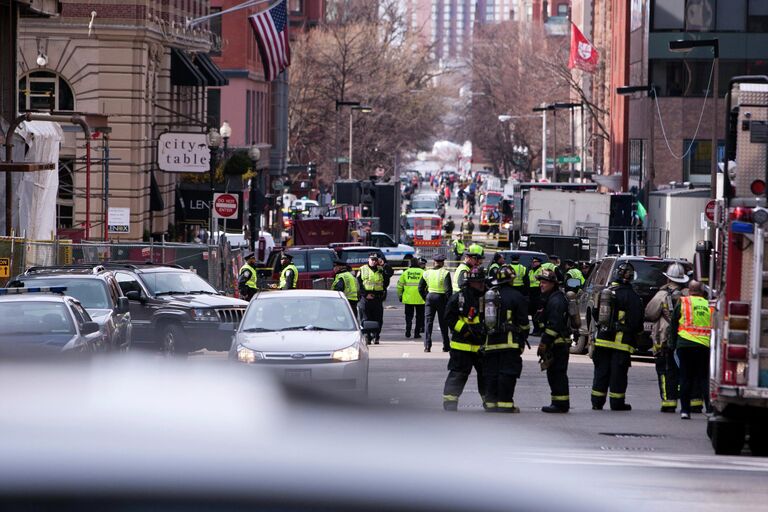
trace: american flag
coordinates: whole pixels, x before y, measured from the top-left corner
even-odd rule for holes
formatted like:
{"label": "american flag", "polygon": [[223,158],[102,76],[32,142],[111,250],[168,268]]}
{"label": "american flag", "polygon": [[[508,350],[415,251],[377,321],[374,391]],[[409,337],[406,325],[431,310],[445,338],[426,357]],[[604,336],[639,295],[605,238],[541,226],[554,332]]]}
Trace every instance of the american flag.
{"label": "american flag", "polygon": [[250,22],[254,30],[262,59],[266,81],[273,81],[290,63],[290,52],[288,32],[287,0],[283,0],[270,8],[249,17]]}

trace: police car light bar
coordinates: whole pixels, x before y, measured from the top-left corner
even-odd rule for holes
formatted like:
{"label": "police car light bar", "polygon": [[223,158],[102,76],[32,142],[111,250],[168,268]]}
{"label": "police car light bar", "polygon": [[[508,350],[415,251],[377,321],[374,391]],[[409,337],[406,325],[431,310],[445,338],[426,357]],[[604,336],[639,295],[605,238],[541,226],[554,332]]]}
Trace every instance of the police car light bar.
{"label": "police car light bar", "polygon": [[64,285],[59,287],[51,287],[13,288],[0,288],[0,295],[11,295],[15,294],[36,293],[55,293],[62,294],[68,289]]}

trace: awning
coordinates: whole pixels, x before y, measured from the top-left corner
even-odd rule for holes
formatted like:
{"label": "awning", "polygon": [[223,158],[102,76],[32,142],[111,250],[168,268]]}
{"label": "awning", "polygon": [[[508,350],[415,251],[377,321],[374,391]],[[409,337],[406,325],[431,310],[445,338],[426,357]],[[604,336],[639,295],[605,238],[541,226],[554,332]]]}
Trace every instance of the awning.
{"label": "awning", "polygon": [[177,86],[207,86],[208,82],[206,78],[192,62],[188,56],[181,50],[175,48],[171,48],[171,84]]}
{"label": "awning", "polygon": [[217,65],[213,62],[208,54],[202,53],[197,53],[194,58],[194,63],[203,76],[207,79],[208,86],[225,86],[229,85],[228,79],[224,75]]}

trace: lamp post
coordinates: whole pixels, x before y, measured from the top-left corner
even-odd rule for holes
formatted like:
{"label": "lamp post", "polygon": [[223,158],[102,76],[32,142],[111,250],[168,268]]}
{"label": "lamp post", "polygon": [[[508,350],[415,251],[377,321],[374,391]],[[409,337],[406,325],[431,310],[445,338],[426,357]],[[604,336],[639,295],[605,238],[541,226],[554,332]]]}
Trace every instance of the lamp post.
{"label": "lamp post", "polygon": [[231,127],[227,121],[224,121],[220,127],[219,132],[223,141],[223,154],[226,159],[226,152],[227,154],[228,144],[229,138],[231,137],[232,131]]}
{"label": "lamp post", "polygon": [[214,184],[218,150],[221,144],[222,138],[218,130],[212,127],[207,134],[207,143],[210,151],[209,168],[210,201],[209,212],[209,246],[213,237],[214,229],[218,227],[214,225],[214,197],[215,191]]}
{"label": "lamp post", "polygon": [[258,169],[258,163],[261,157],[261,151],[254,141],[248,151],[249,158],[251,159],[253,172],[257,175],[250,180],[248,227],[250,232],[249,247],[251,252],[255,252],[255,243],[260,231],[261,225],[261,216],[262,212],[257,208],[255,192],[262,191],[261,174]]}
{"label": "lamp post", "polygon": [[[574,134],[574,109],[583,107],[583,103],[563,102],[557,102],[552,105],[555,116],[558,109],[559,110],[570,110],[570,138],[571,150],[573,150],[575,145]],[[574,170],[573,161],[569,165],[570,175],[568,181],[572,183],[574,180]],[[557,163],[555,157],[555,165]]]}
{"label": "lamp post", "polygon": [[[337,126],[336,147],[337,153],[336,157],[337,165],[337,179],[341,179],[341,169],[340,152],[339,129],[339,123],[340,125],[338,114],[337,115]],[[336,100],[335,107],[337,114],[341,107],[348,106],[352,107],[356,106],[360,106],[360,101],[346,101],[342,100]],[[349,173],[351,180],[351,165]]]}
{"label": "lamp post", "polygon": [[645,205],[648,206],[649,196],[654,187],[655,179],[654,145],[655,137],[655,122],[654,103],[656,100],[656,94],[653,84],[639,86],[631,86],[617,87],[616,92],[620,95],[627,95],[639,92],[647,92],[649,101],[648,102],[649,139],[648,158],[648,170],[647,174],[641,176],[641,185],[643,189],[643,200]]}
{"label": "lamp post", "polygon": [[538,108],[534,108],[534,112],[542,112],[539,114],[528,114],[520,115],[502,114],[497,116],[500,123],[506,123],[519,118],[542,118],[542,166],[541,168],[542,178],[546,178],[546,147],[547,143],[546,138],[546,109]]}
{"label": "lamp post", "polygon": [[718,110],[717,106],[718,102],[719,86],[719,39],[715,38],[713,39],[689,40],[673,40],[669,42],[669,51],[676,53],[687,53],[696,48],[711,48],[713,55],[713,89],[712,94],[713,98],[712,119],[711,174],[710,184],[711,188],[711,197],[717,199],[717,157],[718,135]]}
{"label": "lamp post", "polygon": [[349,124],[349,148],[348,161],[349,159],[348,168],[348,179],[353,180],[352,168],[353,170],[353,114],[355,110],[359,111],[363,113],[369,113],[373,110],[370,106],[355,105],[350,107]]}

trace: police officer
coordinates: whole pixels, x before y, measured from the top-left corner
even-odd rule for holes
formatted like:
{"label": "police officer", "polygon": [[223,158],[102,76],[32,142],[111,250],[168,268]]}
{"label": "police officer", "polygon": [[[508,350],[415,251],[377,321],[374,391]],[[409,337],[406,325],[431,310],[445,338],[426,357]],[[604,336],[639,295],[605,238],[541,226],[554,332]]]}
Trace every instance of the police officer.
{"label": "police officer", "polygon": [[565,259],[563,263],[565,270],[565,277],[566,281],[570,279],[576,279],[580,282],[579,288],[584,285],[585,279],[583,273],[578,269],[574,260],[570,259]]}
{"label": "police officer", "polygon": [[423,275],[424,271],[421,265],[423,259],[413,257],[410,261],[410,267],[402,273],[397,283],[397,293],[399,301],[405,305],[405,337],[410,339],[413,322],[414,312],[416,317],[416,322],[414,326],[414,338],[420,338],[422,329],[424,328],[424,317],[425,301],[419,293],[418,287]]}
{"label": "police officer", "polygon": [[450,237],[452,234],[455,228],[455,224],[451,217],[449,215],[448,217],[444,224],[443,223],[443,228],[447,236]]}
{"label": "police officer", "polygon": [[240,296],[243,300],[250,301],[258,290],[257,279],[257,272],[255,268],[256,262],[256,258],[254,253],[248,253],[245,258],[245,262],[238,272],[238,289]]}
{"label": "police officer", "polygon": [[458,401],[473,367],[478,379],[478,387],[481,397],[484,397],[483,386],[484,379],[479,351],[485,342],[486,336],[485,326],[483,322],[483,298],[485,287],[485,273],[481,267],[475,267],[468,272],[462,289],[451,296],[446,307],[446,321],[451,328],[452,334],[448,367],[449,373],[444,386],[443,401],[443,408],[447,411],[456,411],[458,407]]}
{"label": "police officer", "polygon": [[434,267],[425,271],[419,284],[419,293],[426,301],[425,310],[426,316],[424,329],[425,333],[424,352],[431,352],[434,320],[437,315],[443,341],[443,352],[449,352],[449,331],[445,321],[445,308],[448,300],[453,292],[450,272],[444,266],[445,256],[437,254],[434,258]]}
{"label": "police officer", "polygon": [[471,244],[464,254],[464,259],[457,267],[453,275],[452,287],[455,292],[461,289],[464,280],[467,273],[473,268],[479,266],[484,252],[481,246],[477,244]]}
{"label": "police officer", "polygon": [[333,261],[335,278],[332,284],[332,289],[344,293],[349,303],[355,316],[357,316],[357,310],[359,298],[359,284],[356,278],[352,275],[350,267],[342,260],[337,259]]}
{"label": "police officer", "polygon": [[487,271],[487,277],[489,281],[495,279],[498,271],[505,263],[504,255],[500,252],[496,252],[493,256],[491,262],[488,266]]}
{"label": "police officer", "polygon": [[[540,284],[538,278],[539,275],[543,270],[540,257],[533,257],[532,260],[531,267],[528,272],[529,286],[528,294],[529,312],[530,317],[534,319],[537,313],[540,308],[541,296]],[[539,335],[538,326],[534,320],[533,325],[533,335]]]}
{"label": "police officer", "polygon": [[527,296],[530,287],[528,273],[526,267],[520,263],[520,258],[519,254],[514,254],[510,257],[511,262],[510,266],[515,276],[511,286],[515,288],[520,294]]}
{"label": "police officer", "polygon": [[549,260],[541,265],[543,269],[555,271],[559,269],[560,261],[559,256],[553,254],[549,256]]}
{"label": "police officer", "polygon": [[[617,267],[614,278],[615,284],[601,293],[597,310],[598,330],[593,354],[594,374],[591,400],[593,410],[602,410],[607,396],[610,400],[611,411],[630,411],[632,406],[625,401],[629,367],[631,363],[630,358],[643,331],[644,308],[642,300],[629,283],[634,279],[635,268],[628,262],[623,262]],[[605,299],[611,304],[604,304]],[[601,308],[604,314],[600,314]]]}
{"label": "police officer", "polygon": [[361,267],[358,273],[358,280],[361,292],[358,307],[361,321],[375,321],[379,323],[379,327],[375,332],[366,334],[368,345],[372,341],[377,345],[379,342],[383,319],[383,304],[386,294],[386,289],[389,284],[389,279],[385,274],[384,270],[379,264],[379,259],[377,253],[373,252],[369,254],[369,259],[367,264]]}
{"label": "police officer", "polygon": [[514,394],[516,383],[522,372],[522,355],[528,336],[528,305],[525,296],[511,286],[515,276],[511,266],[501,267],[492,283],[493,288],[485,296],[485,320],[488,331],[483,360],[485,403],[486,411],[515,413],[520,411],[514,403]]}
{"label": "police officer", "polygon": [[542,412],[549,413],[567,413],[570,407],[569,386],[567,373],[569,357],[570,333],[568,322],[568,303],[564,293],[559,288],[560,278],[555,272],[549,269],[544,269],[538,276],[544,307],[536,319],[542,334],[537,353],[542,362],[542,369],[546,369],[548,382],[551,390],[551,405],[542,407]]}
{"label": "police officer", "polygon": [[671,263],[664,274],[668,282],[663,286],[659,290],[648,303],[645,309],[645,321],[654,323],[650,333],[653,340],[653,350],[660,394],[661,404],[661,412],[675,413],[679,394],[679,373],[673,351],[670,347],[668,327],[671,322],[673,313],[684,292],[684,287],[689,280],[684,268],[680,263]]}
{"label": "police officer", "polygon": [[708,397],[711,320],[711,310],[705,293],[698,281],[691,281],[689,285],[689,296],[683,296],[675,308],[669,328],[669,337],[671,348],[676,351],[679,360],[681,419],[690,419],[691,409],[691,398],[695,391],[702,394],[704,401],[708,413],[711,409]]}
{"label": "police officer", "polygon": [[279,289],[284,290],[295,289],[297,286],[299,273],[297,268],[292,261],[294,256],[284,251],[281,257],[281,263],[282,269],[279,284]]}
{"label": "police officer", "polygon": [[461,225],[460,229],[465,240],[471,240],[475,225],[470,216],[469,215],[464,218]]}
{"label": "police officer", "polygon": [[458,235],[452,242],[452,251],[457,261],[465,254],[466,247],[464,243]]}

